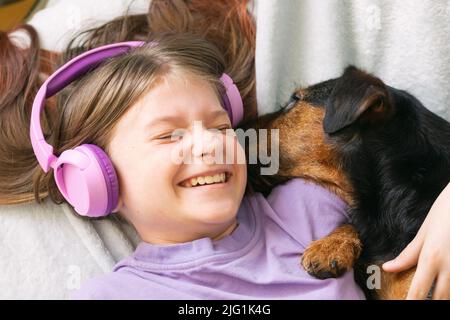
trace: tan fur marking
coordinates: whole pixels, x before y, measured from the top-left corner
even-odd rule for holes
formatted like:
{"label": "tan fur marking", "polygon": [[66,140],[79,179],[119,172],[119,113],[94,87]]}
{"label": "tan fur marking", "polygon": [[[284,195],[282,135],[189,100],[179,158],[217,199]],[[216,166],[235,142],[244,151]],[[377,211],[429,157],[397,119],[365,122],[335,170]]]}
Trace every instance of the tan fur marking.
{"label": "tan fur marking", "polygon": [[350,205],[352,204],[352,188],[347,178],[342,171],[338,156],[332,145],[325,141],[325,135],[322,128],[322,121],[324,116],[324,112],[323,108],[312,106],[304,102],[299,102],[296,106],[286,113],[276,119],[270,124],[270,128],[278,128],[280,131],[280,169],[279,174],[283,176],[293,176],[312,181],[323,186],[339,196]]}
{"label": "tan fur marking", "polygon": [[376,291],[377,297],[378,299],[387,300],[401,300],[406,299],[408,291],[410,287],[416,269],[415,267],[408,270],[402,272],[396,273],[389,273],[382,271],[381,274],[381,288]]}
{"label": "tan fur marking", "polygon": [[357,233],[352,225],[344,225],[334,230],[330,235],[326,237],[313,242],[310,245],[305,251],[302,257],[302,264],[307,272],[319,278],[334,277],[338,277],[344,272],[350,270],[361,253],[362,246]]}

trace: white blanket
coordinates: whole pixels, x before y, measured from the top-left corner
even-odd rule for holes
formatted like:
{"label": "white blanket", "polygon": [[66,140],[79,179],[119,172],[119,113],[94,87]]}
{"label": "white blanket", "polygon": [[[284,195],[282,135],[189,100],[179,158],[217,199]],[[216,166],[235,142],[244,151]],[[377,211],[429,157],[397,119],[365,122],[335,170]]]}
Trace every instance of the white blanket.
{"label": "white blanket", "polygon": [[[372,72],[394,87],[406,89],[419,98],[427,107],[450,120],[450,23],[450,1],[391,0],[381,1],[358,0],[352,1],[330,0],[258,0],[257,5],[257,48],[256,57],[258,102],[261,114],[274,110],[288,100],[294,88],[299,85],[306,85],[340,75],[347,64],[354,64]],[[89,221],[73,215],[67,205],[58,206],[47,200],[43,205],[32,204],[0,207],[0,299],[64,299],[87,278],[110,270],[117,261],[130,254],[139,240],[133,228],[112,219]],[[77,29],[99,24],[123,13],[131,0],[50,0],[47,8],[37,13],[30,22],[38,29],[44,49],[61,50]],[[131,12],[146,12],[150,0],[135,0]]]}
{"label": "white blanket", "polygon": [[47,199],[43,205],[32,204],[4,206],[0,206],[0,299],[57,299],[68,298],[72,290],[77,289],[83,281],[90,277],[109,271],[118,260],[130,254],[137,243],[138,238],[133,228],[128,225],[123,225],[111,219],[99,221],[89,221],[76,216],[67,205],[57,206]]}
{"label": "white blanket", "polygon": [[450,1],[414,0],[318,0],[260,0],[258,4],[256,65],[257,83],[257,94],[260,113],[267,113],[288,100],[297,85],[307,85],[338,76],[348,64],[353,64],[373,73],[391,86],[409,91],[425,104],[423,105],[450,121]]}

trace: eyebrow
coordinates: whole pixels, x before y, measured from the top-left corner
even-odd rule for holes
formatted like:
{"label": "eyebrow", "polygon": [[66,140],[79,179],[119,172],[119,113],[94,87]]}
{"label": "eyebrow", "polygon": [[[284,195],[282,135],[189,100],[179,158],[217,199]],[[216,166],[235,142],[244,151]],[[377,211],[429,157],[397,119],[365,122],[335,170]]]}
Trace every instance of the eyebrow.
{"label": "eyebrow", "polygon": [[[179,124],[183,122],[183,116],[176,115],[174,116],[166,116],[158,118],[149,122],[145,127],[150,128],[158,124],[163,123],[174,123]],[[208,115],[208,119],[212,119],[217,118],[223,116],[228,116],[228,112],[224,109],[220,109],[222,110],[217,110],[209,113]]]}

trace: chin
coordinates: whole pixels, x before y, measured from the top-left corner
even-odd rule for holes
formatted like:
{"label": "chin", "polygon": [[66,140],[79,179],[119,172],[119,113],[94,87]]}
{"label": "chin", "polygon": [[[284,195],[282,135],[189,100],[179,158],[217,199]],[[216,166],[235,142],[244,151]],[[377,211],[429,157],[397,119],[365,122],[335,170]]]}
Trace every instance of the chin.
{"label": "chin", "polygon": [[202,207],[193,208],[191,212],[196,220],[200,220],[205,223],[217,224],[224,223],[228,222],[236,217],[239,206],[235,204],[231,203],[215,203],[213,204],[200,206]]}

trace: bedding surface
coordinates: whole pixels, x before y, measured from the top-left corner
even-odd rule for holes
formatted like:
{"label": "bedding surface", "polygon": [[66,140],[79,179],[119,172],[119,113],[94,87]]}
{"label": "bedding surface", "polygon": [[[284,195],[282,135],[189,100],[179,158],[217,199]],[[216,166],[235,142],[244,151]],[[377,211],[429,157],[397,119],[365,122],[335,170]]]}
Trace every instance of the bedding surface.
{"label": "bedding surface", "polygon": [[329,0],[325,1],[305,0],[258,0],[256,66],[258,108],[261,114],[270,112],[288,101],[295,87],[299,85],[305,86],[339,76],[348,64],[354,64],[379,77],[386,83],[394,87],[408,91],[419,99],[429,109],[450,121],[450,1],[414,0]]}

